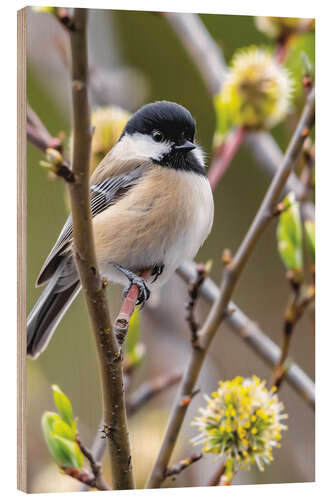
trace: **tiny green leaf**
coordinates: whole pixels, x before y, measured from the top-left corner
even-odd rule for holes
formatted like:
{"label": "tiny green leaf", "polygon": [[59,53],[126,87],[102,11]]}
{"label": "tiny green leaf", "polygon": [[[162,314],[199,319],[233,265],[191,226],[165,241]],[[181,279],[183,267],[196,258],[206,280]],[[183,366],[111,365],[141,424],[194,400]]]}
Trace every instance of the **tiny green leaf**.
{"label": "tiny green leaf", "polygon": [[302,228],[298,202],[296,202],[293,194],[289,194],[284,201],[284,208],[280,216],[277,231],[278,249],[282,260],[288,270],[298,271],[302,269],[303,264],[302,243]]}
{"label": "tiny green leaf", "polygon": [[71,403],[69,399],[61,390],[58,385],[52,385],[54,401],[57,408],[63,420],[71,427],[73,427],[73,418],[72,407]]}
{"label": "tiny green leaf", "polygon": [[75,425],[72,427],[62,420],[55,422],[53,426],[53,432],[58,435],[72,441],[75,441],[76,434],[76,423],[74,420],[73,422]]}
{"label": "tiny green leaf", "polygon": [[77,443],[66,439],[58,435],[54,434],[51,437],[55,461],[62,467],[73,467],[77,469],[81,469],[83,465],[83,455],[79,448]]}
{"label": "tiny green leaf", "polygon": [[[57,414],[52,412],[45,412],[42,417],[42,431],[50,453],[58,465],[62,467],[74,467],[80,469],[83,464],[83,456],[77,444],[70,435],[71,428],[65,424]],[[72,438],[67,440],[66,435]]]}
{"label": "tiny green leaf", "polygon": [[311,258],[314,263],[315,259],[315,222],[311,220],[306,220],[304,224],[305,226],[305,231],[307,247],[309,251]]}

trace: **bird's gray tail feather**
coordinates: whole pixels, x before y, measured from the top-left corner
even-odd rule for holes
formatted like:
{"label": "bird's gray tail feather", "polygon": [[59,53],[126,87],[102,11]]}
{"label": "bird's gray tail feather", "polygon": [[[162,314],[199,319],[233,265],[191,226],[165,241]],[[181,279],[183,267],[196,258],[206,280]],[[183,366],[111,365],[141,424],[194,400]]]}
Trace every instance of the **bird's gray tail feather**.
{"label": "bird's gray tail feather", "polygon": [[41,352],[45,349],[51,338],[57,326],[67,310],[79,292],[82,284],[78,281],[73,282],[67,289],[60,288],[57,273],[51,279],[30,313],[27,322],[27,354],[34,358],[38,357]]}

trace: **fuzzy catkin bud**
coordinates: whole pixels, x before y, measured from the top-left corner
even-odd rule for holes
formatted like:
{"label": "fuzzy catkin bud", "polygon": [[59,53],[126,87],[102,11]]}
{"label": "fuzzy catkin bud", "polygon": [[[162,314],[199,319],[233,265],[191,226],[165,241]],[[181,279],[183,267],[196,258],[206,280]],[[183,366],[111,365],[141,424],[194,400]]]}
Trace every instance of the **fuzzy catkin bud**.
{"label": "fuzzy catkin bud", "polygon": [[200,434],[191,440],[193,444],[203,444],[203,452],[216,454],[232,464],[233,468],[249,468],[252,464],[256,464],[260,470],[264,470],[264,465],[270,463],[273,459],[272,451],[273,447],[280,447],[281,432],[287,428],[281,421],[288,417],[283,412],[284,407],[275,393],[275,388],[268,390],[265,385],[265,381],[261,381],[257,376],[245,379],[239,376],[230,381],[220,382],[218,390],[212,393],[210,398],[206,395],[207,407],[198,409],[201,415],[194,418],[192,425],[197,426]]}
{"label": "fuzzy catkin bud", "polygon": [[228,75],[220,93],[216,96],[215,101],[218,122],[220,126],[221,132],[235,125],[257,129],[269,129],[284,119],[289,110],[292,87],[292,82],[287,70],[278,64],[270,52],[254,46],[237,51],[232,61]]}

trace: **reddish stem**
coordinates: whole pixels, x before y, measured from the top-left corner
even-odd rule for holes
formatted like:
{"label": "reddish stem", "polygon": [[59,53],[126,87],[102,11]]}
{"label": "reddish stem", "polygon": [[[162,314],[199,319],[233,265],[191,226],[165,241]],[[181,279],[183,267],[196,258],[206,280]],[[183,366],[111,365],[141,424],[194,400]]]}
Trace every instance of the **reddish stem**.
{"label": "reddish stem", "polygon": [[275,54],[275,59],[278,64],[283,64],[287,56],[289,46],[290,38],[291,40],[291,36],[290,34],[286,34],[278,40],[276,49]]}
{"label": "reddish stem", "polygon": [[[115,321],[114,325],[114,329],[119,343],[122,344],[125,338],[129,325],[129,321],[132,314],[133,314],[138,297],[139,293],[139,289],[137,285],[133,284],[130,289],[122,304],[120,311]],[[150,276],[150,272],[149,271],[142,273],[142,277],[146,279]]]}
{"label": "reddish stem", "polygon": [[247,135],[247,131],[246,127],[239,127],[232,131],[228,136],[225,142],[222,147],[219,151],[217,156],[214,160],[209,170],[208,174],[208,178],[210,182],[213,192],[227,170],[234,156],[244,141]]}

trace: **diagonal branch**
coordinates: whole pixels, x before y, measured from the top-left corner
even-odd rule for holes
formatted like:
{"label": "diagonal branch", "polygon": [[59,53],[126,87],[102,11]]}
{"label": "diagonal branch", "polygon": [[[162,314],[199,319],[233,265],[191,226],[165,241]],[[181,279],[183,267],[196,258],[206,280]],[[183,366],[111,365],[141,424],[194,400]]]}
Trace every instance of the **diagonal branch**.
{"label": "diagonal branch", "polygon": [[43,152],[45,153],[48,148],[56,149],[61,152],[62,150],[62,144],[60,139],[56,137],[52,137],[51,135],[32,108],[28,104],[27,109],[27,137],[28,141]]}
{"label": "diagonal branch", "polygon": [[98,352],[103,398],[105,427],[104,429],[109,448],[114,489],[130,489],[134,488],[123,386],[122,361],[121,352],[112,330],[105,290],[102,284],[98,269],[94,245],[90,207],[89,184],[89,166],[91,135],[89,102],[88,97],[87,19],[87,10],[77,8],[74,12],[73,21],[76,29],[70,32],[72,63],[73,137],[73,171],[75,178],[75,182],[68,184],[73,220],[74,255],[79,273]]}
{"label": "diagonal branch", "polygon": [[159,488],[162,482],[164,472],[168,465],[188,407],[181,406],[180,402],[184,397],[192,392],[211,342],[226,314],[230,299],[243,269],[254,249],[262,234],[267,227],[272,218],[272,214],[289,176],[296,164],[302,149],[304,141],[309,133],[314,121],[315,94],[313,89],[309,96],[301,117],[285,154],[283,162],[274,177],[259,209],[235,256],[225,268],[217,300],[215,301],[204,324],[198,333],[200,345],[193,348],[169,422],[165,436],[157,459],[147,486],[149,488]]}
{"label": "diagonal branch", "polygon": [[220,464],[218,466],[209,480],[207,484],[207,486],[218,486],[220,482],[221,478],[224,474],[225,470],[225,462],[223,459]]}
{"label": "diagonal branch", "polygon": [[203,453],[198,453],[190,456],[186,458],[181,460],[177,463],[167,468],[164,474],[164,478],[170,477],[174,477],[182,472],[190,466],[198,461],[203,457]]}
{"label": "diagonal branch", "polygon": [[[228,304],[233,311],[231,315],[227,315],[225,320],[228,325],[250,348],[270,366],[275,366],[279,361],[281,354],[280,348],[259,328],[257,324],[250,319],[233,301]],[[286,382],[314,409],[315,407],[315,387],[314,383],[304,371],[295,363],[288,359],[287,364],[288,368],[285,374]],[[219,292],[219,288],[210,278],[206,278],[200,290],[200,294],[208,303],[212,304],[217,300]],[[191,282],[195,276],[195,267],[194,263],[188,262],[180,267],[177,272],[179,276],[187,283]]]}
{"label": "diagonal branch", "polygon": [[110,490],[110,487],[103,477],[102,472],[101,464],[97,461],[95,459],[91,450],[90,450],[83,444],[78,435],[76,437],[76,441],[82,453],[87,459],[89,463],[93,476],[89,482],[85,481],[81,481],[83,483],[96,488],[100,490]]}
{"label": "diagonal branch", "polygon": [[143,383],[127,400],[127,411],[129,416],[131,416],[144,406],[148,402],[156,396],[161,393],[165,390],[180,382],[182,375],[179,371],[174,373],[158,376],[153,379]]}
{"label": "diagonal branch", "polygon": [[223,53],[210,35],[205,26],[198,15],[186,13],[187,14],[168,12],[162,14],[172,27],[179,37],[187,51],[196,65],[210,93],[213,95],[217,94],[220,90],[222,83],[226,76],[227,72],[227,68],[223,58]]}
{"label": "diagonal branch", "polygon": [[275,366],[273,372],[270,385],[279,389],[288,370],[288,366],[286,362],[290,346],[292,336],[297,323],[303,315],[307,307],[314,301],[315,295],[315,288],[311,284],[302,294],[297,287],[297,289],[293,288],[291,296],[289,299],[285,312],[282,335],[281,352],[280,357]]}

